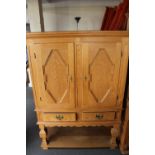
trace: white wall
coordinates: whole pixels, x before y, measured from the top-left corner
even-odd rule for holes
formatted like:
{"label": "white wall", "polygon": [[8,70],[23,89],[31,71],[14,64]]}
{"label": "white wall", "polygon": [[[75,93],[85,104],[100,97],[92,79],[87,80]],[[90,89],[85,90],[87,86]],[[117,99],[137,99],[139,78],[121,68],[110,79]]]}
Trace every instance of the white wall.
{"label": "white wall", "polygon": [[28,9],[27,7],[28,12],[27,14],[29,17],[25,20],[29,21],[30,25],[30,28],[32,32],[40,32],[41,30],[40,20],[39,7],[38,0],[27,0]]}
{"label": "white wall", "polygon": [[50,9],[48,6],[48,8],[44,9],[44,22],[45,30],[48,31],[62,31],[76,30],[76,22],[74,18],[75,16],[79,16],[82,17],[79,23],[79,30],[98,30],[100,29],[104,13],[105,13],[105,7],[83,7],[62,8],[54,8]]}
{"label": "white wall", "polygon": [[[79,25],[79,30],[100,30],[103,18],[104,18],[105,8],[107,6],[114,6],[118,5],[121,1],[122,0],[51,0],[51,3],[43,3],[43,11],[44,23],[45,31],[69,31],[76,30],[76,22],[74,19],[75,16],[80,16],[81,18]],[[34,26],[32,31],[37,31],[35,30],[34,30]],[[33,11],[32,8],[31,11]],[[34,21],[36,20],[35,18]]]}
{"label": "white wall", "polygon": [[30,23],[29,18],[28,9],[26,7],[26,23]]}

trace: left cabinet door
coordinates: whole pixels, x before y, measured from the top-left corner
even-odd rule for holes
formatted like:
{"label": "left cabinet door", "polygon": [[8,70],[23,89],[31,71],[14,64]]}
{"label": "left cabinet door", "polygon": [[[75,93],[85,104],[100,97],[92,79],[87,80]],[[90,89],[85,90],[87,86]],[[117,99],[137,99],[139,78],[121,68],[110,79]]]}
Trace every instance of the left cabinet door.
{"label": "left cabinet door", "polygon": [[48,44],[40,44],[32,45],[30,48],[30,57],[32,65],[32,70],[34,70],[34,76],[33,76],[35,87],[37,93],[38,103],[39,108],[53,110],[58,110],[74,108],[75,106],[74,97],[75,99],[74,92],[74,85],[75,87],[74,80],[74,44],[72,43],[52,43]]}

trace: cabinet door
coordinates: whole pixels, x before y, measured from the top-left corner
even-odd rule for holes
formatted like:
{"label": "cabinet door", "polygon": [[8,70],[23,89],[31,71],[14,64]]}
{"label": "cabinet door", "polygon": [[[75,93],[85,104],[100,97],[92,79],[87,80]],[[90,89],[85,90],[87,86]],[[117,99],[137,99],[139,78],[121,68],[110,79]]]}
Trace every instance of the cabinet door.
{"label": "cabinet door", "polygon": [[84,107],[101,108],[107,106],[113,106],[116,104],[117,94],[117,88],[119,76],[119,72],[121,56],[121,43],[117,42],[104,42],[102,43],[85,43],[82,45],[83,73],[83,78],[84,76],[83,83],[83,99],[82,106]]}
{"label": "cabinet door", "polygon": [[67,108],[71,108],[75,107],[74,100],[74,55],[73,44],[71,43],[53,43],[49,44],[39,44],[34,46],[30,52],[31,54],[32,59],[34,63],[33,66],[35,69],[36,76],[35,74],[36,85],[37,89],[39,89],[38,93],[39,105],[40,108],[51,108],[51,110]]}

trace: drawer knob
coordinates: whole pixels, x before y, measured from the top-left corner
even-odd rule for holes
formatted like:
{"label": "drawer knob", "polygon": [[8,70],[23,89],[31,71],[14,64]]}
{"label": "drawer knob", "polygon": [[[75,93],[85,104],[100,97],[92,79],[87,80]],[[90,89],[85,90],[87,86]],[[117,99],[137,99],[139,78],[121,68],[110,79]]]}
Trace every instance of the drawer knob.
{"label": "drawer knob", "polygon": [[103,117],[103,115],[97,114],[96,115],[97,120],[98,119],[102,119]]}
{"label": "drawer knob", "polygon": [[56,115],[56,119],[61,120],[65,117],[62,115]]}

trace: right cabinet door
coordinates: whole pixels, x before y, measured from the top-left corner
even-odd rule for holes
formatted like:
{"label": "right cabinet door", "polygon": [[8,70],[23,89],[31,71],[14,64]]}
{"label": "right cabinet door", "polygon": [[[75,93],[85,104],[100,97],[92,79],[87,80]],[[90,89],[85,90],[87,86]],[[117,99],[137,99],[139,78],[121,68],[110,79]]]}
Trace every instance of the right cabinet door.
{"label": "right cabinet door", "polygon": [[101,108],[107,106],[115,106],[117,98],[117,89],[119,77],[119,72],[121,57],[121,43],[119,42],[104,42],[102,43],[83,43],[82,46],[82,54],[83,74],[83,98],[82,107]]}

